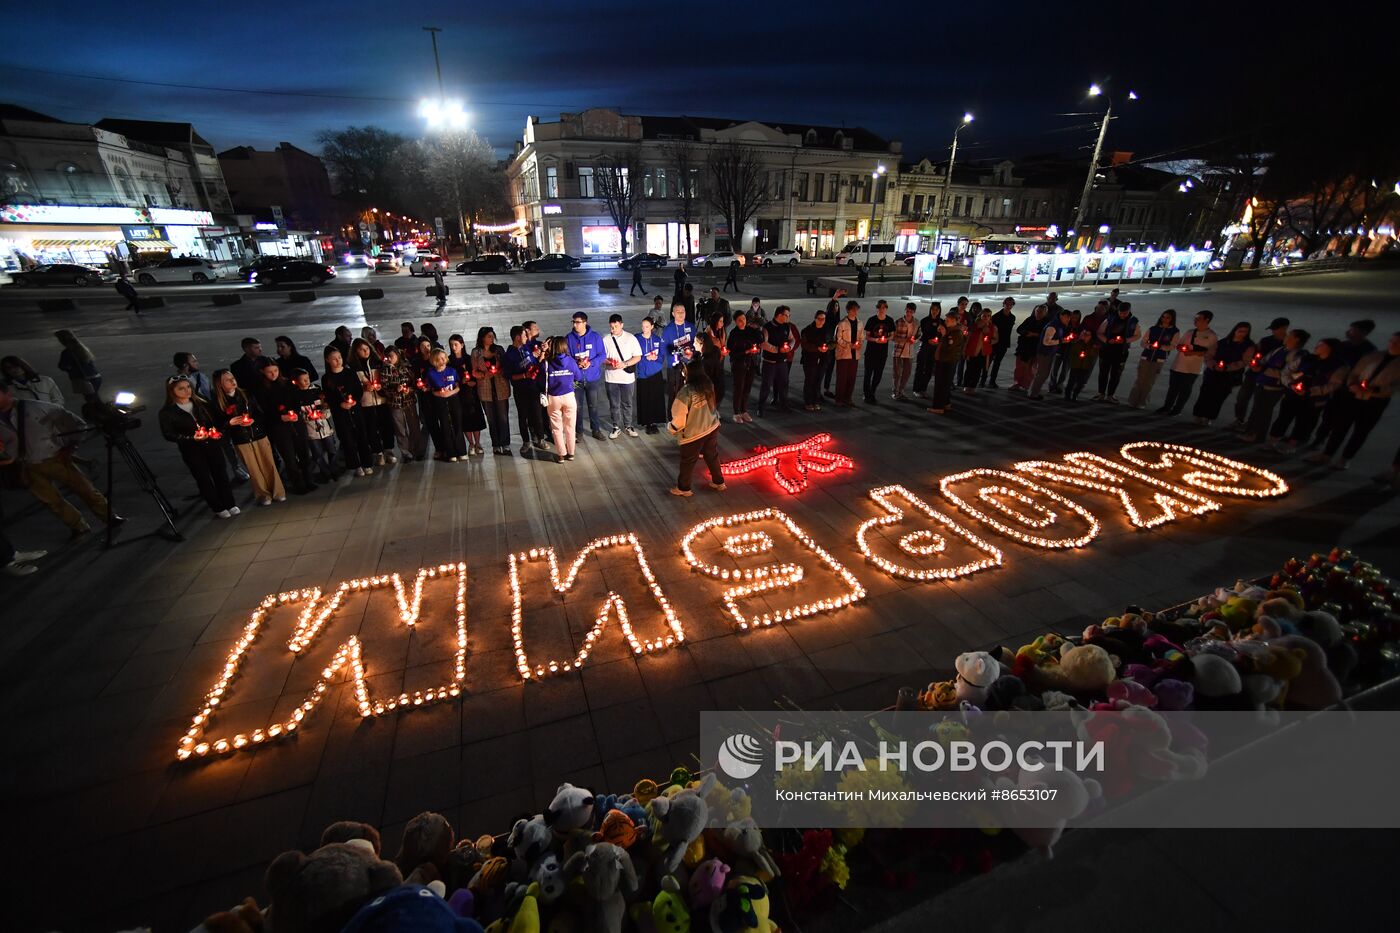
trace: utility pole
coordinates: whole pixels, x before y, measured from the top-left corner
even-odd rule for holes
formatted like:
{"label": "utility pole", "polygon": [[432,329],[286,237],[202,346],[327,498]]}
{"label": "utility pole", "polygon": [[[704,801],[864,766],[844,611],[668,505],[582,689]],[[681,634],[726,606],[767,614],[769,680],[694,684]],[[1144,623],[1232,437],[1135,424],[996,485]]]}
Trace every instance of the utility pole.
{"label": "utility pole", "polygon": [[1073,228],[1077,237],[1082,231],[1082,225],[1096,175],[1102,148],[1112,112],[1112,102],[1111,100],[1103,118],[1075,216]]}
{"label": "utility pole", "polygon": [[442,27],[430,26],[423,26],[423,30],[429,32],[431,37],[436,71],[437,81],[439,86],[440,100],[445,100],[445,94],[439,56],[437,40],[437,34],[442,31]]}
{"label": "utility pole", "polygon": [[[423,30],[429,32],[432,44],[437,82],[439,87],[439,108],[444,110],[446,106],[445,89],[442,74],[437,39],[437,34],[442,31],[442,27],[430,26],[423,26]],[[460,192],[460,183],[454,171],[453,186],[455,206],[459,227],[459,235],[462,239],[465,259],[467,251],[466,227]],[[444,249],[445,256],[448,251]]]}
{"label": "utility pole", "polygon": [[970,112],[966,112],[961,123],[956,127],[951,145],[950,157],[944,178],[938,211],[938,222],[935,232],[932,252],[935,256],[930,284],[932,296],[935,281],[942,234],[949,218],[948,204],[949,190],[958,144],[958,136],[962,128],[970,124],[974,118]]}

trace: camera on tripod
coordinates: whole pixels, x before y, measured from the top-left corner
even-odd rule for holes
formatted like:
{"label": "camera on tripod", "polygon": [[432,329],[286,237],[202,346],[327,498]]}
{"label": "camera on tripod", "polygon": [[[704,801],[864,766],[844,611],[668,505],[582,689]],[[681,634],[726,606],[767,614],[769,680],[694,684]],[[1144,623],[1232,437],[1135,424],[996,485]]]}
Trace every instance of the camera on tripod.
{"label": "camera on tripod", "polygon": [[137,429],[142,422],[135,415],[145,410],[145,405],[136,405],[136,395],[128,391],[123,391],[115,394],[111,403],[94,398],[84,403],[82,412],[85,419],[107,437],[120,437],[127,431]]}

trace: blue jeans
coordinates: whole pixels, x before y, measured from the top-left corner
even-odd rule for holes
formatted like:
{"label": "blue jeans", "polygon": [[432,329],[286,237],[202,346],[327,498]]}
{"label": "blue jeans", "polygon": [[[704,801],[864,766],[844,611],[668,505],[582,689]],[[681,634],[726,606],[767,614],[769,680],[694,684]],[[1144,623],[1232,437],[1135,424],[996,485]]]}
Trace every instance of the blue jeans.
{"label": "blue jeans", "polygon": [[634,413],[635,383],[605,383],[609,406],[611,425],[616,429],[634,428]]}
{"label": "blue jeans", "polygon": [[576,423],[576,429],[580,434],[583,430],[585,406],[591,430],[601,430],[601,412],[603,400],[605,393],[603,380],[600,378],[591,382],[575,382],[575,393],[578,413]]}

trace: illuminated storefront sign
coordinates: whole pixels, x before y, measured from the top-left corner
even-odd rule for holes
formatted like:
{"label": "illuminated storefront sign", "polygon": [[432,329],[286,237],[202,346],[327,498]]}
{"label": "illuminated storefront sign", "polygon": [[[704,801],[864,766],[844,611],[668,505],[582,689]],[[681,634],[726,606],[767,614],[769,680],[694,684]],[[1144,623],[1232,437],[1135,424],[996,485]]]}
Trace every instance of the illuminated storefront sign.
{"label": "illuminated storefront sign", "polygon": [[66,224],[145,225],[183,225],[206,226],[214,224],[211,212],[164,208],[99,207],[74,205],[35,205],[9,204],[0,207],[0,223]]}
{"label": "illuminated storefront sign", "polygon": [[[258,604],[200,702],[174,752],[179,760],[205,759],[264,745],[295,734],[323,701],[337,676],[350,681],[359,716],[366,718],[469,696],[468,572],[465,562],[421,568],[408,582],[397,573],[347,580],[327,591],[314,587],[268,595]],[[861,521],[845,544],[855,563],[915,583],[940,583],[1003,567],[1008,557],[981,535],[991,531],[1025,548],[1071,551],[1091,545],[1102,529],[1100,516],[1068,496],[1086,491],[1138,531],[1221,509],[1220,497],[1266,500],[1289,492],[1284,479],[1267,470],[1183,444],[1143,441],[1122,445],[1115,459],[1088,452],[1066,452],[1056,460],[1020,461],[1008,469],[971,469],[937,479],[930,486],[953,513],[905,486],[883,486],[869,491],[876,515]],[[563,571],[553,546],[509,553],[507,586],[512,604],[509,625],[515,670],[523,684],[585,668],[593,652],[644,657],[686,645],[686,622],[669,600],[639,538],[629,531],[593,539]],[[694,578],[707,578],[735,628],[745,632],[843,610],[865,598],[867,590],[847,564],[779,508],[710,517],[692,526],[676,545]],[[426,643],[440,639],[430,626],[441,625],[446,657],[426,667],[433,685],[412,689],[396,679],[389,693],[371,692],[375,658],[368,650],[391,650],[384,640],[362,637],[360,628],[319,641],[349,601],[359,596],[390,601],[404,630],[420,632]],[[228,710],[254,707],[236,693],[258,641],[266,641],[270,617],[295,611],[282,651],[268,643],[259,648],[260,665],[287,677],[286,665],[299,664],[291,679],[310,685],[304,696],[292,695],[266,723],[214,725]],[[538,624],[563,608],[571,614],[587,599],[594,623],[563,657],[539,659],[531,649],[527,621]],[[628,606],[616,587],[636,577],[607,570],[603,587],[578,585],[579,573],[615,553],[637,573],[651,596]],[[664,573],[673,588],[684,587],[686,612],[698,612],[711,598],[703,589]],[[450,603],[451,611],[424,612],[429,599]],[[539,571],[528,570],[536,562],[547,567],[547,586]],[[364,607],[351,607],[343,614],[358,620]],[[540,609],[541,594],[554,604]],[[527,619],[526,594],[534,601]]]}

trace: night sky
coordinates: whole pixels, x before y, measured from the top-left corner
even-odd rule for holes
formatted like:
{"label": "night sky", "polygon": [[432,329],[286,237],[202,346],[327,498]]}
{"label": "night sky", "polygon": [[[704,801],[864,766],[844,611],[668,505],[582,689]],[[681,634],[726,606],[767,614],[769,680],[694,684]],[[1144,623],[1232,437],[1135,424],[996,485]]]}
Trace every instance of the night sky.
{"label": "night sky", "polygon": [[1225,133],[1244,116],[1281,107],[1303,117],[1346,77],[1318,78],[1303,59],[1335,56],[1330,34],[1347,35],[1345,61],[1364,61],[1362,44],[1385,31],[1312,20],[1301,37],[1287,16],[1252,5],[1095,4],[1078,13],[1067,3],[633,3],[629,2],[237,4],[147,2],[83,8],[60,4],[32,5],[8,23],[0,98],[65,119],[86,122],[109,117],[189,121],[219,149],[246,143],[266,149],[283,140],[313,150],[316,130],[371,123],[411,135],[421,131],[415,102],[436,89],[427,25],[441,26],[442,67],[449,95],[462,98],[477,130],[504,154],[520,136],[527,113],[555,120],[560,112],[607,105],[635,113],[682,114],[856,126],[904,141],[905,160],[941,156],[964,108],[977,114],[976,125],[961,137],[960,158],[999,158],[1034,152],[1073,152],[1092,146],[1093,120],[1084,92],[1091,81],[1142,97],[1113,125],[1107,148],[1133,150],[1139,158],[1175,152]]}

